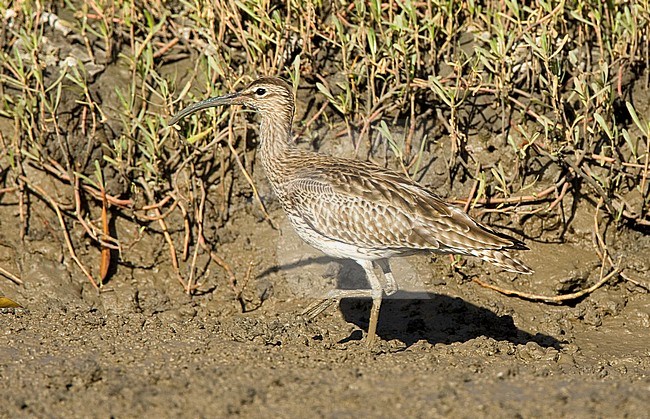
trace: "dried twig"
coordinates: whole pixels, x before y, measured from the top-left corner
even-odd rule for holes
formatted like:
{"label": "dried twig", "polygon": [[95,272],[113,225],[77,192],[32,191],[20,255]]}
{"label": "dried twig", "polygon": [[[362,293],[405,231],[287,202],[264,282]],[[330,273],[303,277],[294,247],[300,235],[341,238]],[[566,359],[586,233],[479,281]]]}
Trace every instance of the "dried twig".
{"label": "dried twig", "polygon": [[474,177],[474,181],[471,189],[463,209],[466,213],[469,211],[474,194],[475,194],[479,184],[478,176],[480,172],[481,168],[481,164],[477,164],[477,166]]}
{"label": "dried twig", "polygon": [[619,274],[621,270],[617,267],[607,275],[603,277],[596,283],[592,286],[574,293],[555,296],[548,296],[528,293],[510,289],[505,289],[494,285],[488,284],[474,277],[471,281],[485,288],[491,289],[505,295],[514,296],[529,300],[541,301],[551,303],[559,303],[577,299],[591,293],[600,287],[612,278]]}
{"label": "dried twig", "polygon": [[[164,219],[172,213],[176,208],[179,204],[179,200],[175,199],[170,206],[165,212],[158,216],[151,216],[144,214],[135,214],[136,218],[146,221],[156,221]],[[151,205],[146,206],[140,209],[136,209],[133,211],[147,211],[159,208],[163,206],[163,202],[168,202],[168,200],[172,198],[170,194],[159,203]]]}
{"label": "dried twig", "polygon": [[234,156],[237,163],[244,176],[248,182],[252,189],[255,198],[258,203],[263,214],[265,218],[269,223],[273,229],[277,229],[266,209],[264,204],[260,197],[256,187],[251,177],[242,162],[237,152],[233,146],[229,138],[227,142],[229,148],[231,152]]}
{"label": "dried twig", "polygon": [[17,187],[8,187],[6,188],[0,188],[0,194],[14,192],[20,189]]}
{"label": "dried twig", "polygon": [[295,133],[294,138],[298,138],[302,136],[307,129],[318,119],[327,108],[330,102],[326,101],[321,105],[321,106],[317,112],[307,121],[303,124],[303,126],[300,130]]}
{"label": "dried twig", "polygon": [[229,263],[227,262],[213,251],[210,249],[206,242],[205,237],[201,234],[199,237],[199,244],[205,251],[209,252],[210,258],[214,262],[223,269],[228,274],[230,287],[236,296],[238,294],[237,283],[235,275]]}
{"label": "dried twig", "polygon": [[[245,299],[244,301],[243,293],[252,275],[252,269],[254,265],[253,261],[250,261],[244,278],[241,286],[237,294],[237,299],[241,306],[243,312],[252,311],[247,309]],[[253,309],[254,310],[260,307],[262,303],[261,301],[259,306]]]}
{"label": "dried twig", "polygon": [[[198,207],[195,212],[196,221],[198,229],[197,236],[202,237],[203,235],[203,224],[204,212],[206,197],[206,193],[205,188],[202,181],[200,184],[201,195]],[[196,264],[198,255],[198,251],[202,247],[197,245],[194,249],[190,270],[190,276],[186,287],[186,291],[189,295],[192,290],[197,288],[199,284],[194,285],[194,275],[196,271]],[[185,220],[189,219],[186,215]]]}
{"label": "dried twig", "polygon": [[[55,176],[60,180],[72,185],[74,183],[72,179],[58,163],[52,159],[47,160],[52,164],[43,163],[34,167],[45,171]],[[129,199],[125,200],[106,194],[106,198],[111,205],[123,208],[128,208],[133,206],[133,201]],[[101,202],[103,199],[101,191],[87,184],[82,184],[81,187],[93,197],[97,201]]]}
{"label": "dried twig", "polygon": [[[616,265],[608,251],[605,241],[600,231],[598,221],[598,215],[602,202],[602,198],[597,204],[594,216],[594,230],[596,241],[596,252],[601,261],[603,267],[607,261],[610,266],[614,266]],[[621,278],[635,285],[650,291],[650,286],[630,277],[630,276],[625,273],[623,268],[620,273]]]}
{"label": "dried twig", "polygon": [[[168,244],[169,248],[170,257],[173,269],[180,284],[185,288],[186,283],[181,274],[178,259],[173,241],[163,218],[159,218],[157,221],[163,233],[164,238]],[[143,188],[148,198],[151,202],[155,202],[155,198],[153,193],[146,181],[140,177],[139,182]],[[155,207],[154,211],[158,217],[162,216],[162,213],[159,207]]]}
{"label": "dried twig", "polygon": [[[485,205],[508,204],[522,204],[549,200],[548,195],[555,191],[557,187],[554,185],[536,194],[523,196],[498,198],[499,197],[489,198],[484,198],[473,201],[475,205]],[[459,199],[451,200],[452,203],[459,205],[466,205],[468,201],[468,197],[464,199]]]}
{"label": "dried twig", "polygon": [[191,230],[189,217],[188,212],[183,203],[178,200],[177,199],[178,205],[180,209],[183,216],[184,236],[183,245],[182,260],[186,262],[189,254],[189,249],[191,238]]}
{"label": "dried twig", "polygon": [[[592,286],[574,293],[555,296],[548,296],[528,293],[520,291],[504,288],[486,283],[474,277],[472,281],[485,288],[491,289],[505,295],[510,295],[529,300],[541,301],[549,303],[559,303],[577,299],[589,294],[599,288],[608,281],[622,272],[622,268],[620,268],[620,259],[618,264],[614,264],[608,253],[606,244],[599,230],[598,221],[598,213],[603,201],[602,198],[598,204],[594,216],[594,231],[596,236],[597,242],[596,252],[601,260],[601,266],[600,279]],[[607,260],[613,269],[609,274],[603,276]]]}
{"label": "dried twig", "polygon": [[15,275],[5,269],[1,267],[0,268],[0,274],[6,277],[10,280],[18,285],[22,285],[23,281]]}
{"label": "dried twig", "polygon": [[31,183],[28,178],[20,175],[20,179],[25,183],[25,185],[35,193],[45,199],[56,212],[70,256],[86,276],[89,280],[95,289],[99,290],[99,286],[91,274],[81,262],[78,258],[75,251],[64,220],[63,215],[58,203],[43,190],[43,189],[36,185]]}
{"label": "dried twig", "polygon": [[179,42],[179,38],[174,38],[169,42],[164,45],[153,54],[153,58],[156,59],[161,57],[162,56]]}
{"label": "dried twig", "polygon": [[[111,250],[109,247],[101,245],[101,250],[100,275],[100,284],[103,284],[106,279],[107,279],[110,265],[111,254]],[[102,231],[105,237],[110,237],[109,225],[108,220],[108,201],[104,198],[102,205],[101,219],[102,221]],[[105,192],[102,187],[102,191],[105,196]]]}

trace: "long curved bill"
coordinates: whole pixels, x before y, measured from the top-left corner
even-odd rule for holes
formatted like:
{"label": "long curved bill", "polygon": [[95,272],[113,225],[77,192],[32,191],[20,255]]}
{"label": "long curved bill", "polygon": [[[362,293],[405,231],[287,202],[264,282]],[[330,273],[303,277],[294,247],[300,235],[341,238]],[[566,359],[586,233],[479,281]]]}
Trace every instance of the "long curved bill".
{"label": "long curved bill", "polygon": [[237,93],[232,93],[222,96],[210,98],[199,102],[189,106],[183,109],[173,116],[171,120],[168,122],[168,126],[171,126],[177,123],[182,119],[196,112],[207,108],[233,104],[236,98],[240,97],[240,92],[235,92]]}

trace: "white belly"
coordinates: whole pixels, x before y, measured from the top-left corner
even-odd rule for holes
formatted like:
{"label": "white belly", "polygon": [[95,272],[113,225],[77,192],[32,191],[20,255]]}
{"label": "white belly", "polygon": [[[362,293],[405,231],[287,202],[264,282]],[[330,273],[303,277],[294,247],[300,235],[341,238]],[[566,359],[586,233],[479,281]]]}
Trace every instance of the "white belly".
{"label": "white belly", "polygon": [[288,216],[289,219],[297,234],[308,244],[329,256],[337,258],[346,258],[356,260],[377,260],[405,254],[404,252],[398,249],[381,249],[361,247],[357,245],[346,243],[328,238],[315,231],[299,217]]}

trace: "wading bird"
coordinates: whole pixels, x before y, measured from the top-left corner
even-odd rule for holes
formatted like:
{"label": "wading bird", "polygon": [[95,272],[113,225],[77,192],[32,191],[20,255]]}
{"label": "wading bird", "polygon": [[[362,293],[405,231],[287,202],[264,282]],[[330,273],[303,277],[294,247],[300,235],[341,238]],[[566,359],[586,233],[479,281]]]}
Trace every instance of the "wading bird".
{"label": "wading bird", "polygon": [[[174,125],[183,118],[199,110],[224,105],[243,105],[256,111],[260,116],[259,143],[259,157],[271,185],[296,232],[307,243],[332,257],[353,259],[362,267],[366,275],[371,289],[349,290],[334,290],[327,294],[327,300],[312,305],[304,313],[312,318],[323,311],[331,302],[350,297],[364,297],[373,299],[366,341],[370,347],[374,342],[383,292],[390,295],[398,290],[390,268],[389,258],[425,252],[474,256],[511,272],[529,274],[533,271],[511,255],[509,251],[528,249],[522,242],[478,223],[461,210],[451,205],[400,173],[363,161],[334,157],[298,149],[292,139],[292,123],[294,115],[294,97],[291,87],[280,78],[264,77],[253,82],[243,90],[199,102],[182,110],[171,119],[168,125]],[[383,270],[385,280],[383,284],[374,272],[373,261]]]}

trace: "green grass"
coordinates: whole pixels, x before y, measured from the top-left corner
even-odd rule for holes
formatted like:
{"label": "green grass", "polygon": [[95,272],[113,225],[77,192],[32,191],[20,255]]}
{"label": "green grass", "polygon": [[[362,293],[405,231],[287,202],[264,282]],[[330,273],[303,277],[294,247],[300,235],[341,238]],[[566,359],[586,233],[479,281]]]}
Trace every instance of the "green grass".
{"label": "green grass", "polygon": [[[346,130],[357,152],[387,140],[391,166],[418,177],[431,144],[444,144],[451,181],[475,183],[469,207],[487,206],[486,210],[527,214],[554,211],[567,194],[602,205],[613,220],[639,229],[650,226],[648,69],[650,6],[646,1],[616,2],[589,1],[541,2],[534,8],[514,2],[428,2],[396,1],[314,2],[196,1],[136,3],[132,1],[38,2],[0,0],[0,188],[17,195],[23,232],[28,232],[30,195],[48,202],[57,201],[36,191],[25,171],[27,166],[67,184],[68,199],[61,199],[61,229],[84,228],[97,246],[122,249],[122,244],[109,236],[96,219],[99,209],[121,212],[147,228],[167,232],[173,222],[184,234],[165,233],[180,283],[192,293],[195,268],[187,253],[201,241],[206,187],[255,171],[253,146],[245,141],[246,118],[234,110],[211,111],[183,126],[180,135],[165,127],[170,115],[192,101],[241,87],[260,75],[279,75],[291,81],[302,97],[315,97],[315,108],[325,109],[319,117],[337,131]],[[497,139],[503,163],[482,166],[476,150],[468,147],[477,131]],[[423,133],[420,127],[434,119],[439,132]],[[219,198],[227,208],[230,200],[225,192]],[[487,124],[476,115],[493,116]],[[297,121],[297,130],[311,128]],[[69,242],[71,256],[78,244]],[[62,202],[76,202],[72,209]]]}

